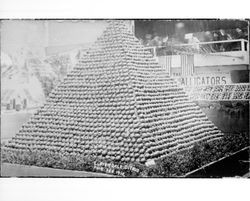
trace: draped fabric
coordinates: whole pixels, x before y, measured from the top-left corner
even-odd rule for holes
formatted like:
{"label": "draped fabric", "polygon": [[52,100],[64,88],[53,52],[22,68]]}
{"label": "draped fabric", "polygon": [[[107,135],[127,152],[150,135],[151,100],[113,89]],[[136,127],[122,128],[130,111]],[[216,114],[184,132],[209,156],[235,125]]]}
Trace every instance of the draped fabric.
{"label": "draped fabric", "polygon": [[181,75],[184,76],[192,76],[194,73],[194,55],[181,55]]}
{"label": "draped fabric", "polygon": [[172,57],[171,55],[169,56],[163,56],[159,57],[159,62],[161,65],[166,71],[168,75],[171,75],[172,61]]}

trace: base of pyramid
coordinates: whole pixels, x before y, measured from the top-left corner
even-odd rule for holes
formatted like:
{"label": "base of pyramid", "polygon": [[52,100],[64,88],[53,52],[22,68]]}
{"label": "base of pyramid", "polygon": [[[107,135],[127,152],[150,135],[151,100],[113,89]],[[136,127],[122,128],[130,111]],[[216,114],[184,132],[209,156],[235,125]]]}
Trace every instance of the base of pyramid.
{"label": "base of pyramid", "polygon": [[[188,173],[196,170],[209,164],[214,163],[224,157],[231,155],[240,150],[246,147],[249,147],[249,133],[242,133],[240,134],[226,134],[223,138],[215,140],[198,143],[186,150],[186,149],[163,158],[158,159],[153,161],[149,161],[145,164],[133,163],[122,163],[117,161],[105,160],[92,156],[86,157],[79,154],[71,153],[65,153],[61,154],[51,151],[46,150],[42,151],[37,150],[17,149],[19,150],[11,149],[2,149],[2,163],[12,163],[31,166],[47,167],[55,169],[59,169],[98,173],[112,175],[120,177],[182,177]],[[227,165],[223,167],[227,170]],[[46,175],[50,177],[54,175]]]}
{"label": "base of pyramid", "polygon": [[[144,165],[137,163],[131,164],[123,163],[119,163],[115,161],[108,160],[104,160],[92,155],[88,157],[73,153],[58,153],[51,151],[46,150],[42,150],[18,149],[18,150],[2,148],[2,163],[11,164],[16,164],[23,165],[29,167],[34,167],[54,169],[71,171],[84,172],[88,172],[104,174],[113,175],[123,177],[138,177],[143,176],[143,172],[147,167]],[[53,176],[52,174],[47,176]]]}

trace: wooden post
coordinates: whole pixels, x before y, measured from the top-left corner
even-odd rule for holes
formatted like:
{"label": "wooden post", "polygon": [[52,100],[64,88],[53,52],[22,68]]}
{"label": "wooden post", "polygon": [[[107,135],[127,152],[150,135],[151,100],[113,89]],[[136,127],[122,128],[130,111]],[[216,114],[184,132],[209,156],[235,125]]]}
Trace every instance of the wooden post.
{"label": "wooden post", "polygon": [[156,47],[153,47],[153,52],[155,58],[156,56]]}
{"label": "wooden post", "polygon": [[245,46],[244,41],[245,40],[241,39],[241,51],[245,51],[245,47],[243,46]]}
{"label": "wooden post", "polygon": [[13,106],[12,106],[14,110],[16,107],[16,99],[14,97],[13,102]]}

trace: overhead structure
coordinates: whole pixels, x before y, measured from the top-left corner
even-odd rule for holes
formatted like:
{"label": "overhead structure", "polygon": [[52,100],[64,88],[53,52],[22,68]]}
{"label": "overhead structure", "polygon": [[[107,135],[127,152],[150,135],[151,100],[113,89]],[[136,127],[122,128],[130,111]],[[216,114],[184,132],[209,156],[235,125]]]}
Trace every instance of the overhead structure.
{"label": "overhead structure", "polygon": [[9,150],[18,150],[23,149],[52,151],[62,153],[73,153],[86,156],[93,155],[101,159],[129,163],[138,162],[143,164],[152,159],[158,159],[183,150],[191,148],[196,142],[217,140],[223,135],[205,115],[196,104],[190,100],[188,96],[155,60],[151,55],[139,42],[133,34],[127,27],[126,21],[110,21],[108,26],[102,35],[94,44],[87,54],[82,57],[74,69],[70,72],[59,86],[53,91],[45,104],[6,146]]}

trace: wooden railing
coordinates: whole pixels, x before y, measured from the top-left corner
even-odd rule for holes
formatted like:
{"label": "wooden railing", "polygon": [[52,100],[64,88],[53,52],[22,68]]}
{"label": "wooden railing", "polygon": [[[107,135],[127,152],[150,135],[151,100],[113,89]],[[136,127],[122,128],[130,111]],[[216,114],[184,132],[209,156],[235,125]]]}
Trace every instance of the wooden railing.
{"label": "wooden railing", "polygon": [[[177,49],[177,50],[180,48],[192,48],[194,49],[194,53],[214,53],[221,52],[240,51],[249,51],[249,48],[248,41],[243,39],[237,39],[233,40],[224,40],[220,41],[200,42],[196,43],[180,44],[172,44],[164,46],[145,47],[145,49],[150,51],[154,56],[161,56],[157,54],[157,51],[161,49],[165,49],[172,53]],[[237,43],[240,44],[236,47],[232,47],[224,50],[223,49],[219,49],[213,48],[213,46],[226,44],[228,45],[233,44]],[[208,51],[202,51],[205,47]]]}

